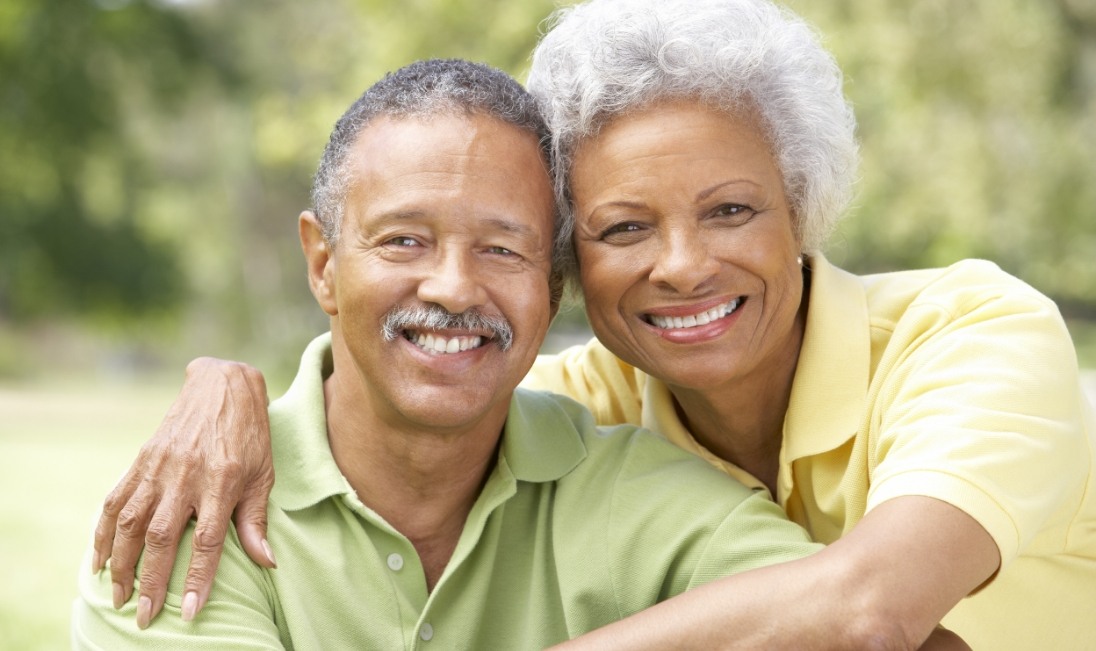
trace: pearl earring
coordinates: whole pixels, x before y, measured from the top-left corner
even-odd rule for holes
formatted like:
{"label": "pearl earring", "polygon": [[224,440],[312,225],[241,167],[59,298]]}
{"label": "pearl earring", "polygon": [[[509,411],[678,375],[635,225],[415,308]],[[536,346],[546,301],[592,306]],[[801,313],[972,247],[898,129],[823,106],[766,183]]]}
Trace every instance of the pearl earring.
{"label": "pearl earring", "polygon": [[798,255],[796,260],[798,265],[801,266],[803,265],[803,257],[802,255]]}

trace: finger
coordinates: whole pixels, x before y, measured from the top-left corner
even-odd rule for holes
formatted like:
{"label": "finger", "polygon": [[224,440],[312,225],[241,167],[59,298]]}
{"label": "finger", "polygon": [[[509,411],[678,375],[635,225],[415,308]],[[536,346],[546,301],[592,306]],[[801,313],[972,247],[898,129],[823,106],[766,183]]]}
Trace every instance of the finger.
{"label": "finger", "polygon": [[129,500],[119,513],[114,539],[110,554],[110,568],[113,587],[113,599],[115,608],[120,608],[132,596],[135,566],[144,544],[144,536],[156,505],[156,494],[148,482],[142,482]]}
{"label": "finger", "polygon": [[137,613],[137,626],[142,629],[146,628],[162,609],[166,596],[167,588],[175,561],[180,538],[194,511],[193,506],[169,493],[162,498],[157,509],[148,526],[144,541],[145,545],[144,554],[141,565],[140,590]]}
{"label": "finger", "polygon": [[198,518],[193,539],[191,560],[185,582],[182,615],[183,621],[191,621],[207,602],[223,549],[223,543],[227,533],[231,507],[226,507],[224,503],[216,499],[208,499],[198,508]]}
{"label": "finger", "polygon": [[143,463],[140,455],[135,462],[105,499],[94,533],[92,568],[94,573],[100,572],[110,557],[120,513],[122,509],[130,500],[140,483],[136,469]]}
{"label": "finger", "polygon": [[266,537],[267,531],[267,512],[269,496],[273,486],[274,479],[273,472],[269,471],[260,479],[256,479],[246,488],[233,516],[240,542],[248,556],[258,565],[272,569],[276,567],[276,560]]}
{"label": "finger", "polygon": [[[234,521],[241,544],[248,555],[256,564],[269,568],[277,567],[275,557],[267,539],[267,510],[269,495],[274,485],[274,478],[269,440],[270,425],[266,408],[249,413],[251,417],[245,431],[261,443],[251,448],[266,451],[257,460],[258,476],[247,478],[243,494],[234,514]],[[255,371],[245,375],[253,403],[265,405],[269,403],[264,379],[260,372]]]}

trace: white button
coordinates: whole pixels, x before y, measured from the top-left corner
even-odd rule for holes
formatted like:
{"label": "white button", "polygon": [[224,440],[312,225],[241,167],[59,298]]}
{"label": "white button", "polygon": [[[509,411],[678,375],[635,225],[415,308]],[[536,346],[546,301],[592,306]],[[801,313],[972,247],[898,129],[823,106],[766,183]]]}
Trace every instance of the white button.
{"label": "white button", "polygon": [[387,556],[387,564],[391,570],[398,571],[402,569],[404,561],[401,555],[397,553],[393,553]]}
{"label": "white button", "polygon": [[429,641],[432,639],[434,632],[432,626],[428,623],[424,623],[420,630],[420,636],[423,641]]}

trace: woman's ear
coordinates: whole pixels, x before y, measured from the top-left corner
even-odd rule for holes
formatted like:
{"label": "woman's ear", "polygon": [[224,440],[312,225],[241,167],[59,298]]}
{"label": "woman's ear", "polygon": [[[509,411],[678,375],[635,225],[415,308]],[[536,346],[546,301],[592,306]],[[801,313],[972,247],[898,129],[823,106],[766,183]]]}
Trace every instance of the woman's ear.
{"label": "woman's ear", "polygon": [[336,316],[338,312],[335,287],[335,262],[334,251],[324,237],[321,226],[315,214],[306,210],[299,215],[299,234],[302,248],[306,261],[310,289],[322,309],[331,316]]}

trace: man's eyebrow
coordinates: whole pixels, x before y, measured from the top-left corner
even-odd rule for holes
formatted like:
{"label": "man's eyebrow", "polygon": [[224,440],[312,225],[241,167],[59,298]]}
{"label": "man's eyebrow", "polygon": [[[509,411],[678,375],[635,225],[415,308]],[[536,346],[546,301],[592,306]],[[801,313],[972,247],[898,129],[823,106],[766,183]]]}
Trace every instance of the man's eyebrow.
{"label": "man's eyebrow", "polygon": [[422,218],[426,216],[426,212],[419,210],[396,210],[394,211],[382,213],[376,217],[376,221],[384,223],[395,222],[412,219]]}
{"label": "man's eyebrow", "polygon": [[[520,237],[536,238],[541,236],[540,230],[529,225],[500,217],[486,217],[480,222],[492,229]],[[378,215],[374,221],[374,228],[384,227],[386,225],[403,221],[429,219],[429,214],[424,210],[396,210]]]}
{"label": "man's eyebrow", "polygon": [[484,222],[495,229],[503,231],[507,233],[523,237],[535,237],[539,236],[539,229],[535,229],[525,224],[501,218],[486,218]]}

